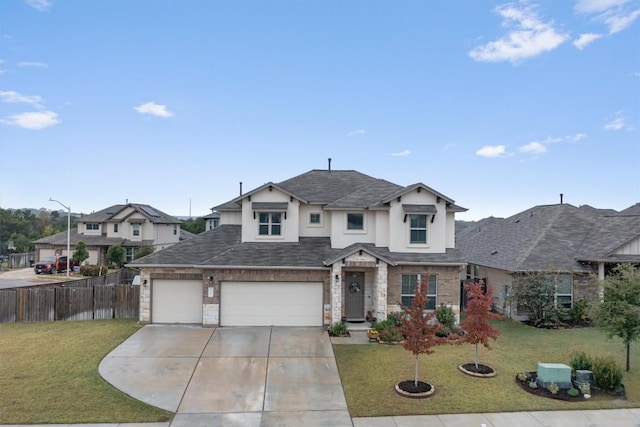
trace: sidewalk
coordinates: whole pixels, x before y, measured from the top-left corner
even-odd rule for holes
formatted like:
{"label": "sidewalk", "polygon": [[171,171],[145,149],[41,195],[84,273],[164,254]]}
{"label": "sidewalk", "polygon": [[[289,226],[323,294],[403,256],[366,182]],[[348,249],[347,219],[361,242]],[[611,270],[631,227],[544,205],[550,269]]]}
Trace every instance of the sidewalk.
{"label": "sidewalk", "polygon": [[[547,411],[500,413],[463,414],[451,414],[420,416],[373,417],[352,418],[353,427],[640,427],[640,408],[632,408],[630,409],[567,411]],[[121,424],[46,424],[38,427],[172,427],[172,422]],[[16,425],[7,425],[1,427],[19,427]],[[306,423],[304,427],[314,427]],[[236,426],[242,427],[241,423]]]}

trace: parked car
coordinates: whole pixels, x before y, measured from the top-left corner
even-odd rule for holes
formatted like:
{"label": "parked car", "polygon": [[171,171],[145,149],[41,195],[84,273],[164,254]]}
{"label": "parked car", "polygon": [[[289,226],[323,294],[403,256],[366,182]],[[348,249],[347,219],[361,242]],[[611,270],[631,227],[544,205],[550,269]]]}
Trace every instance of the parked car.
{"label": "parked car", "polygon": [[60,256],[58,257],[47,257],[40,261],[35,264],[34,270],[36,274],[46,273],[51,274],[55,274],[60,271],[63,271],[68,269],[72,270],[74,265],[73,260],[68,260],[68,256]]}

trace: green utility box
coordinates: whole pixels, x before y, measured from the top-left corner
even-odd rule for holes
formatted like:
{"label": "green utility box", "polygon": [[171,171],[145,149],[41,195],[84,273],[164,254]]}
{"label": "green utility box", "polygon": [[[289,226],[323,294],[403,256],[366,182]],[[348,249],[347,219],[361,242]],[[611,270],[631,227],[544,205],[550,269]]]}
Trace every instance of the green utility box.
{"label": "green utility box", "polygon": [[547,388],[553,381],[560,388],[572,388],[571,375],[571,369],[568,365],[557,363],[540,363],[539,361],[537,371],[537,379],[538,385]]}

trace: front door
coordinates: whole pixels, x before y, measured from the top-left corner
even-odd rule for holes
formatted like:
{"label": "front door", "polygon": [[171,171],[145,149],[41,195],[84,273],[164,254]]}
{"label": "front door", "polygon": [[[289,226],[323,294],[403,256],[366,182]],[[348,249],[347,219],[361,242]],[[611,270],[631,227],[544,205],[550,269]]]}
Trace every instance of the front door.
{"label": "front door", "polygon": [[345,314],[347,321],[365,321],[364,308],[364,272],[345,272]]}

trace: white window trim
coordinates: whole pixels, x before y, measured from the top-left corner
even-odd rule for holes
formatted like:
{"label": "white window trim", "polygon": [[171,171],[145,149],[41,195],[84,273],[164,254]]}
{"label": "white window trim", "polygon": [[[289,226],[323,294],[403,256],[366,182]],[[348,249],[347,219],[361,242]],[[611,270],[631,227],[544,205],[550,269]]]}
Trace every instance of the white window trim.
{"label": "white window trim", "polygon": [[[132,236],[136,237],[140,237],[142,233],[141,232],[141,224],[135,223],[133,224],[132,225]],[[136,235],[136,227],[138,232]]]}
{"label": "white window trim", "polygon": [[567,297],[567,296],[571,298],[570,302],[570,306],[569,308],[573,307],[574,299],[573,292],[574,286],[573,279],[573,275],[565,274],[570,277],[570,293],[558,293],[558,285],[556,281],[556,291],[554,294],[554,303],[556,307],[556,308],[560,308],[558,301],[558,297]]}
{"label": "white window trim", "polygon": [[[307,226],[310,227],[322,227],[323,225],[323,217],[322,212],[318,211],[312,211],[308,213],[307,218]],[[320,219],[318,223],[315,223],[311,222],[311,216],[314,215],[318,215]]]}
{"label": "white window trim", "polygon": [[[257,236],[261,239],[279,239],[283,238],[284,232],[284,212],[263,211],[261,212],[257,212],[258,231]],[[272,234],[272,228],[274,224],[279,225],[280,229],[280,234]],[[280,223],[272,223],[272,215],[279,214],[280,216]],[[260,234],[260,227],[267,224],[268,228],[268,234]],[[260,217],[264,214],[268,215],[269,221],[264,223],[260,221]]]}
{"label": "white window trim", "polygon": [[[435,294],[427,294],[427,302],[434,300],[434,309],[424,309],[430,311],[434,311],[438,306],[438,295],[439,281],[438,274],[432,273],[428,276],[435,276]],[[401,293],[401,302],[403,297],[413,297],[415,294],[415,287],[414,292],[410,294],[406,294],[402,293],[402,276],[416,276],[416,283],[420,282],[424,277],[425,275],[421,273],[405,273],[401,275],[400,289]],[[428,286],[429,286],[428,282],[429,278],[427,278],[427,293],[428,291]]]}
{"label": "white window trim", "polygon": [[[365,212],[347,212],[345,215],[345,233],[348,234],[366,234],[367,226],[367,216]],[[349,223],[348,219],[349,215],[362,215],[363,221],[363,225],[362,229],[348,229]]]}
{"label": "white window trim", "polygon": [[[86,223],[85,226],[86,231],[99,231],[100,229],[100,224],[98,223]],[[98,226],[95,228],[93,228],[93,226]],[[91,229],[90,227],[91,225]]]}
{"label": "white window trim", "polygon": [[[408,234],[409,246],[414,247],[423,247],[428,246],[429,240],[429,233],[428,226],[429,222],[428,215],[424,214],[409,214],[409,217],[407,221],[408,227]],[[420,228],[413,228],[411,225],[411,217],[415,215],[425,216],[425,225],[424,229]],[[425,230],[425,242],[411,242],[411,234],[413,230]]]}

